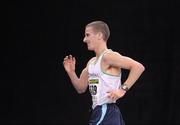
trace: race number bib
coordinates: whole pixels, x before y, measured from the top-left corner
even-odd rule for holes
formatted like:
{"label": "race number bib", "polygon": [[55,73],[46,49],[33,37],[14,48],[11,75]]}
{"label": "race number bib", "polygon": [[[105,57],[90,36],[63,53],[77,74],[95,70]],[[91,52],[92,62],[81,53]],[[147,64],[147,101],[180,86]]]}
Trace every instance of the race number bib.
{"label": "race number bib", "polygon": [[96,96],[98,96],[97,93],[98,89],[99,81],[98,79],[90,79],[89,82],[89,90],[91,94],[92,98],[93,101],[96,102],[98,97]]}
{"label": "race number bib", "polygon": [[97,93],[97,89],[99,81],[98,79],[93,79],[89,80],[89,90],[91,94],[92,95],[96,95]]}

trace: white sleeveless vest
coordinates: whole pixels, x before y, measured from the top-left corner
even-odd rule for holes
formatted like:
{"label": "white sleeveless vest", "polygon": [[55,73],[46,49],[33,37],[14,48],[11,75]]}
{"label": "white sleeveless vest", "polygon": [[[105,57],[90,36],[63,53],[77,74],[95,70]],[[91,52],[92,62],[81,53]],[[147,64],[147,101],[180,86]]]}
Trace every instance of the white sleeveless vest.
{"label": "white sleeveless vest", "polygon": [[103,52],[97,60],[93,60],[89,63],[88,68],[88,74],[89,90],[91,94],[92,98],[92,106],[93,110],[97,105],[102,105],[106,103],[113,103],[117,102],[113,100],[109,98],[108,99],[108,94],[107,92],[113,89],[119,89],[121,85],[121,74],[117,76],[108,74],[102,71],[101,66],[101,62],[103,55],[107,52],[111,51],[112,50],[107,50]]}

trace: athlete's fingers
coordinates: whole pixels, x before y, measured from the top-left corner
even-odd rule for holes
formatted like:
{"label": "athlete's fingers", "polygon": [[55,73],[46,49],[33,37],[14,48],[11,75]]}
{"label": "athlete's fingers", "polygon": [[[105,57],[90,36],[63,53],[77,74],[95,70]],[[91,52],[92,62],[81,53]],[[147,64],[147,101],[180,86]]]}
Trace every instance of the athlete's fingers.
{"label": "athlete's fingers", "polygon": [[108,94],[108,98],[112,99],[113,100],[117,100],[118,98],[118,97],[113,91],[109,91],[107,92]]}
{"label": "athlete's fingers", "polygon": [[113,97],[113,93],[109,92],[107,92],[108,94],[108,98],[112,99]]}
{"label": "athlete's fingers", "polygon": [[113,100],[116,100],[117,97],[116,94],[113,94]]}
{"label": "athlete's fingers", "polygon": [[66,60],[68,59],[68,56],[67,56],[63,59]]}
{"label": "athlete's fingers", "polygon": [[109,94],[107,95],[109,99],[111,97],[111,93],[106,92]]}
{"label": "athlete's fingers", "polygon": [[72,57],[72,55],[70,55],[69,54],[68,59],[71,59]]}
{"label": "athlete's fingers", "polygon": [[68,61],[69,60],[69,56],[66,56],[64,59],[64,61]]}
{"label": "athlete's fingers", "polygon": [[76,61],[75,57],[73,57],[72,60],[75,61]]}
{"label": "athlete's fingers", "polygon": [[[65,57],[64,59],[65,63],[67,60],[68,62],[73,60],[74,56],[73,58],[72,55],[69,55]],[[63,61],[63,63],[64,63],[64,62]]]}

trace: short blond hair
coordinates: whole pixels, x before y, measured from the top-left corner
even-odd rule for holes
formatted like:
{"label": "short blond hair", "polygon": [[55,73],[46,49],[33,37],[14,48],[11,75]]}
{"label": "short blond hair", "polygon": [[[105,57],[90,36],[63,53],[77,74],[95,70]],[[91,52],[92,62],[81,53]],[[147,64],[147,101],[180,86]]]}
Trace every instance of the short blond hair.
{"label": "short blond hair", "polygon": [[107,42],[107,40],[108,40],[110,35],[110,31],[108,26],[105,22],[101,21],[94,21],[86,25],[86,29],[88,27],[92,27],[95,31],[96,32],[101,32],[103,35],[103,40]]}

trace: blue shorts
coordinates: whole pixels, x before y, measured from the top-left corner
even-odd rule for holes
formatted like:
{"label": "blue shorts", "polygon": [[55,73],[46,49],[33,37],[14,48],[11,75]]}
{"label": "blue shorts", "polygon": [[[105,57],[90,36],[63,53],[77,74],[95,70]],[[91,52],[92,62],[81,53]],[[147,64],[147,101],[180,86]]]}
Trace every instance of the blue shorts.
{"label": "blue shorts", "polygon": [[89,121],[89,125],[125,125],[124,120],[123,121],[122,115],[119,109],[115,103],[111,103],[113,104],[105,104],[98,106],[95,107],[95,109],[93,109],[90,120]]}

